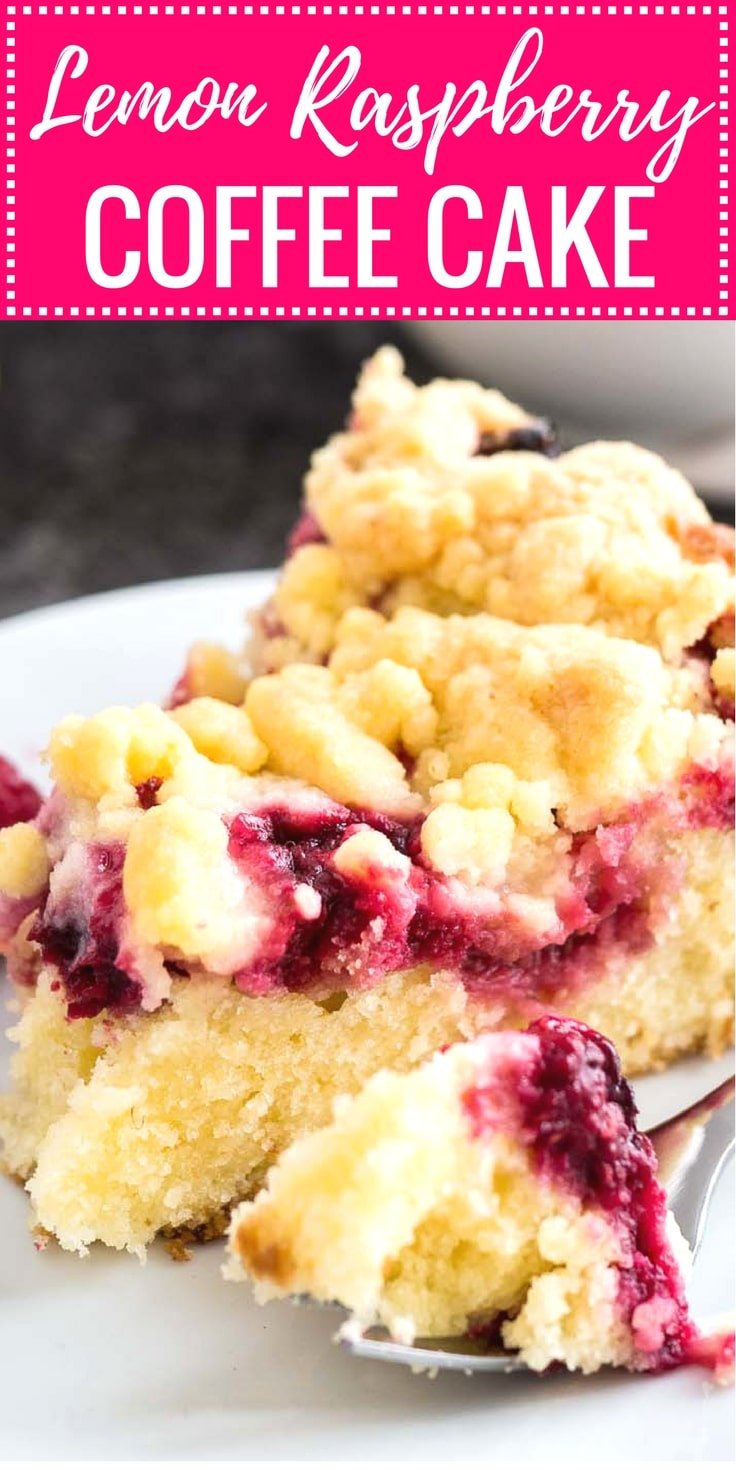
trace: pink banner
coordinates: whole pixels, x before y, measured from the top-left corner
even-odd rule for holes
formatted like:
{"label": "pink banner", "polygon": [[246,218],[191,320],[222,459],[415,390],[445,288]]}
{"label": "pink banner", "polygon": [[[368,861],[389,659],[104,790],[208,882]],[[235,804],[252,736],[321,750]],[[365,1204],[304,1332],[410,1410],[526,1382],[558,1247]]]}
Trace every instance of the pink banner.
{"label": "pink banner", "polygon": [[6,316],[11,318],[412,317],[659,318],[728,317],[728,8],[723,5],[417,5],[18,4],[6,8]]}

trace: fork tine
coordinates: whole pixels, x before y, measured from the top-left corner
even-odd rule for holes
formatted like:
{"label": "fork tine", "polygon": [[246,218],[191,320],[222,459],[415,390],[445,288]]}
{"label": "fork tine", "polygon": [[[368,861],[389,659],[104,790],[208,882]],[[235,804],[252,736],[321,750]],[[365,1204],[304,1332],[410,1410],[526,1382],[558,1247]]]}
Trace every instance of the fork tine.
{"label": "fork tine", "polygon": [[687,1123],[704,1125],[714,1113],[733,1099],[736,1091],[736,1075],[732,1075],[700,1099],[675,1115],[647,1131],[647,1134],[657,1150],[657,1141],[660,1136],[664,1137],[668,1130]]}
{"label": "fork tine", "polygon": [[465,1338],[431,1340],[424,1345],[421,1341],[410,1345],[398,1343],[379,1330],[373,1329],[365,1334],[350,1330],[338,1333],[338,1340],[354,1355],[383,1362],[398,1363],[409,1367],[415,1372],[425,1371],[433,1374],[441,1369],[462,1372],[468,1375],[477,1372],[500,1372],[527,1371],[527,1365],[515,1354],[511,1354]]}
{"label": "fork tine", "polygon": [[[731,1077],[694,1104],[647,1132],[657,1154],[659,1179],[667,1188],[671,1198],[679,1189],[685,1174],[689,1172],[702,1147],[706,1130],[713,1136],[708,1126],[715,1113],[727,1107],[734,1097],[736,1078]],[[725,1144],[728,1134],[727,1123],[722,1125]],[[722,1116],[727,1120],[729,1115],[725,1110]]]}
{"label": "fork tine", "polygon": [[732,1106],[721,1106],[708,1113],[700,1112],[700,1121],[685,1123],[683,1130],[684,1143],[680,1151],[680,1162],[665,1180],[669,1198],[668,1202],[677,1222],[695,1257],[702,1243],[707,1216],[718,1180],[734,1148],[734,1115]]}

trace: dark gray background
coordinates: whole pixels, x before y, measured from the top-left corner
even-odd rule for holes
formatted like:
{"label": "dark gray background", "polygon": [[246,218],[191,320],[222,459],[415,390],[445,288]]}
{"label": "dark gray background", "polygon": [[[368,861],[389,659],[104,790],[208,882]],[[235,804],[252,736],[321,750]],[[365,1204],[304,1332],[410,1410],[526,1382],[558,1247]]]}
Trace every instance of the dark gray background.
{"label": "dark gray background", "polygon": [[[211,324],[130,326],[85,324],[3,326],[0,335],[2,390],[0,401],[0,616],[75,595],[171,576],[274,565],[281,559],[286,534],[297,513],[301,478],[311,450],[344,421],[353,380],[362,359],[390,335],[382,325]],[[390,333],[420,377],[430,376],[433,369],[393,328]]]}
{"label": "dark gray background", "polygon": [[380,343],[390,339],[403,349],[411,371],[425,380],[437,367],[394,327],[383,324],[294,325],[286,324],[49,325],[25,324],[0,329],[1,390],[0,405],[0,616],[80,594],[170,576],[273,565],[281,559],[285,537],[297,511],[301,477],[311,450],[343,421],[358,364]]}

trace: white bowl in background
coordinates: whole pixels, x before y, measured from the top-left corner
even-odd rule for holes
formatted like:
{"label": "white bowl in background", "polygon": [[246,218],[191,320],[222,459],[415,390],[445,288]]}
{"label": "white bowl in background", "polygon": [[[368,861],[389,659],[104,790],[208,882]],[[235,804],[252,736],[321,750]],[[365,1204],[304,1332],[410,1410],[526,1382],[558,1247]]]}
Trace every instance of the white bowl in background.
{"label": "white bowl in background", "polygon": [[499,388],[533,412],[551,417],[568,443],[591,437],[633,439],[661,452],[693,480],[700,493],[728,502],[734,494],[734,324],[714,322],[524,322],[504,323],[452,322],[413,322],[407,326],[440,370],[472,378]]}

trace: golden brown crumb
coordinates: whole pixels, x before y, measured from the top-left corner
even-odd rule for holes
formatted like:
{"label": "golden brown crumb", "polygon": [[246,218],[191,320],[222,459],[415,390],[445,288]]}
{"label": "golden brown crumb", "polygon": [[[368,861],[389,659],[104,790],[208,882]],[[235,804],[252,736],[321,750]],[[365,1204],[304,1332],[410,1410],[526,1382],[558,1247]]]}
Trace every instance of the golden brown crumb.
{"label": "golden brown crumb", "polygon": [[218,1209],[207,1219],[201,1222],[189,1221],[175,1227],[164,1227],[162,1231],[163,1237],[175,1248],[185,1249],[193,1244],[203,1244],[222,1237],[228,1231],[234,1206],[238,1202],[234,1199],[228,1206]]}
{"label": "golden brown crumb", "polygon": [[708,562],[720,558],[733,570],[734,566],[735,540],[733,528],[724,524],[714,523],[710,524],[689,524],[678,531],[678,538],[686,556],[693,561]]}
{"label": "golden brown crumb", "polygon": [[269,1240],[257,1222],[250,1218],[241,1218],[234,1239],[234,1247],[256,1277],[266,1280],[275,1287],[289,1290],[294,1276],[296,1265],[289,1246],[285,1242]]}
{"label": "golden brown crumb", "polygon": [[165,1248],[170,1258],[177,1263],[188,1263],[192,1258],[192,1252],[178,1235],[172,1238],[166,1239]]}

